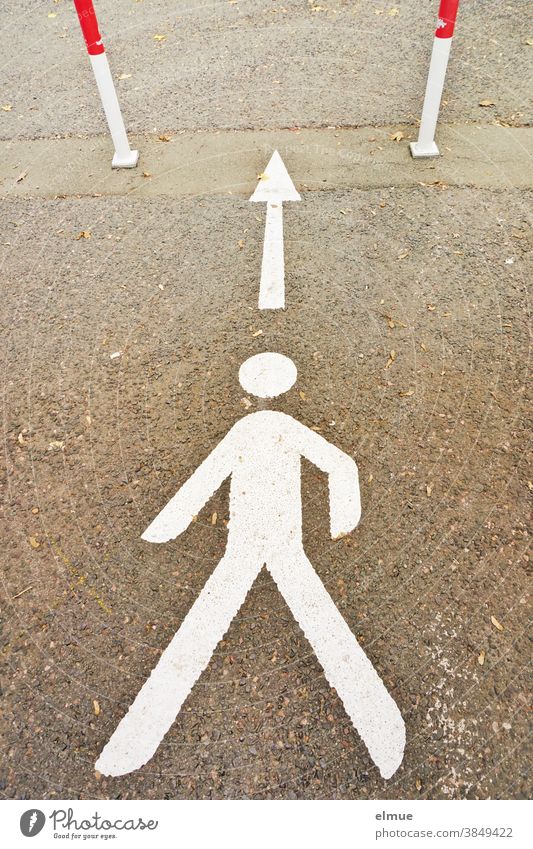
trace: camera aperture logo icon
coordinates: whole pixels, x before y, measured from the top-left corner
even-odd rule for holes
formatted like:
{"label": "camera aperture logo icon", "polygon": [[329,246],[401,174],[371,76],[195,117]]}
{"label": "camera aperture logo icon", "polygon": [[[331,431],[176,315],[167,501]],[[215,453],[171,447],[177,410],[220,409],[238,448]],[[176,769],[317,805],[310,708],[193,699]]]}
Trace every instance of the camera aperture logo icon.
{"label": "camera aperture logo icon", "polygon": [[20,829],[23,835],[27,837],[33,837],[40,833],[46,821],[45,813],[38,809],[29,809],[20,817]]}

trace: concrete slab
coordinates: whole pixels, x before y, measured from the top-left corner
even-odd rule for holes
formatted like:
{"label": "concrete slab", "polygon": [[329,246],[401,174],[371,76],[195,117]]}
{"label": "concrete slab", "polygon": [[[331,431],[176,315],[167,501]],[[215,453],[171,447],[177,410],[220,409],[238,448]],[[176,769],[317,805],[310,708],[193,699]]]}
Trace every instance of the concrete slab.
{"label": "concrete slab", "polygon": [[273,150],[277,148],[304,192],[344,188],[411,187],[427,184],[505,188],[532,188],[533,130],[528,128],[506,128],[494,126],[458,125],[441,127],[438,134],[443,156],[436,161],[413,161],[407,146],[414,133],[405,127],[401,142],[390,140],[399,131],[397,127],[284,131],[179,133],[169,136],[169,141],[162,141],[156,136],[133,136],[132,143],[142,152],[138,169],[118,172],[111,172],[111,142],[105,137],[88,139],[72,138],[4,141],[0,167],[0,197],[51,197],[79,195],[132,195],[138,197],[179,197],[224,194],[249,197]]}

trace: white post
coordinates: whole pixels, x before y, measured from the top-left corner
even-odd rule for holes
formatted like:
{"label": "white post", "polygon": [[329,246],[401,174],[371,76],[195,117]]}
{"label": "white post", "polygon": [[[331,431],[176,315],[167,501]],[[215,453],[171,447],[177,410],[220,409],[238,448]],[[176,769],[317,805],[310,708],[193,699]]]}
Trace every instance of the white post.
{"label": "white post", "polygon": [[112,168],[132,168],[137,165],[139,157],[138,151],[130,149],[125,127],[104,46],[100,34],[92,0],[74,0],[95,78],[115,149],[115,153],[112,160]]}
{"label": "white post", "polygon": [[439,14],[428,75],[418,139],[410,144],[411,155],[415,158],[424,158],[435,157],[439,155],[439,150],[434,140],[441,100],[453,35],[459,0],[441,0]]}
{"label": "white post", "polygon": [[130,149],[125,127],[111,73],[106,52],[94,55],[90,55],[90,59],[115,150],[112,162],[112,168],[132,168],[137,165],[139,157],[138,151]]}

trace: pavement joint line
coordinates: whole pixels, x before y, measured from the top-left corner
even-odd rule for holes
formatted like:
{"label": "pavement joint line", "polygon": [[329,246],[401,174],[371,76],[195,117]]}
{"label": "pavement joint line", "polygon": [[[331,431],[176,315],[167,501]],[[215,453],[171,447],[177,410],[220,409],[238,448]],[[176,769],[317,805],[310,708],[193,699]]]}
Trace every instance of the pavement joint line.
{"label": "pavement joint line", "polygon": [[[388,130],[393,126],[400,130],[418,131],[420,124],[419,119],[411,121],[400,120],[394,124],[373,123],[363,124],[351,123],[334,124],[305,124],[240,127],[221,126],[189,128],[163,127],[156,132],[144,130],[129,130],[132,136],[138,138],[155,138],[161,134],[186,135],[219,135],[223,133],[235,133],[235,134],[331,130],[344,131],[367,131]],[[40,141],[74,139],[90,140],[109,139],[109,134],[105,131],[89,133],[63,133],[4,136],[0,135],[0,143],[10,144],[32,141]],[[500,129],[533,129],[533,122],[518,122],[508,123],[497,121],[466,120],[461,122],[439,123],[439,133],[444,126],[450,129],[457,127],[475,127],[481,129],[489,127],[496,127]]]}

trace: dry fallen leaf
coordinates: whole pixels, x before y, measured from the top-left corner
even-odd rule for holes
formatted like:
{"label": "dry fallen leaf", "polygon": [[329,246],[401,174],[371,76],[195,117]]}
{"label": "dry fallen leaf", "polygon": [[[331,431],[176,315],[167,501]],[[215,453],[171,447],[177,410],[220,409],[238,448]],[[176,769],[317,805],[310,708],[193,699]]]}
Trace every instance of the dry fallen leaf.
{"label": "dry fallen leaf", "polygon": [[404,323],[400,322],[396,319],[395,319],[391,316],[386,314],[382,314],[385,319],[387,322],[389,329],[393,329],[397,327],[401,327],[405,328],[406,326]]}
{"label": "dry fallen leaf", "polygon": [[17,184],[18,183],[24,180],[27,175],[28,172],[27,171],[23,171],[18,177],[16,180]]}
{"label": "dry fallen leaf", "polygon": [[478,657],[478,664],[482,667],[485,661],[485,651],[481,651]]}
{"label": "dry fallen leaf", "polygon": [[33,549],[37,549],[40,548],[40,543],[35,537],[31,536],[30,535],[29,540],[30,545]]}
{"label": "dry fallen leaf", "polygon": [[218,516],[217,517],[217,512],[213,512],[211,519],[211,523],[213,526],[216,525]]}
{"label": "dry fallen leaf", "polygon": [[257,175],[257,179],[260,180],[264,181],[269,179],[269,176],[265,173],[261,173]]}
{"label": "dry fallen leaf", "polygon": [[403,249],[398,253],[397,257],[399,260],[403,259],[407,257],[409,253],[409,250],[407,249]]}
{"label": "dry fallen leaf", "polygon": [[259,336],[263,334],[263,331],[260,329],[253,333],[252,336],[254,338]]}
{"label": "dry fallen leaf", "polygon": [[148,178],[152,176],[151,173],[152,172],[145,171],[141,173],[144,178]]}
{"label": "dry fallen leaf", "polygon": [[121,80],[131,78],[132,74],[129,74],[123,73],[119,75],[118,74],[118,79]]}
{"label": "dry fallen leaf", "polygon": [[48,450],[62,450],[64,447],[64,441],[60,440],[53,440],[49,443],[48,448]]}
{"label": "dry fallen leaf", "polygon": [[307,400],[306,399],[306,395],[304,391],[300,391],[299,394],[300,399],[303,401]]}
{"label": "dry fallen leaf", "polygon": [[395,361],[397,357],[396,351],[392,350],[389,355],[389,358],[385,366],[385,369],[388,369]]}
{"label": "dry fallen leaf", "polygon": [[76,240],[85,239],[90,239],[91,237],[91,232],[89,231],[80,231],[76,237],[75,238]]}
{"label": "dry fallen leaf", "polygon": [[428,311],[435,311],[436,307],[435,305],[431,304],[427,304],[427,307]]}
{"label": "dry fallen leaf", "polygon": [[166,40],[167,36],[163,34],[157,34],[153,36],[153,39],[160,42]]}
{"label": "dry fallen leaf", "polygon": [[241,251],[244,247],[244,240],[240,239],[238,242],[239,249],[241,249]]}
{"label": "dry fallen leaf", "polygon": [[399,9],[397,8],[392,8],[388,10],[388,15],[391,16],[397,16],[399,13]]}
{"label": "dry fallen leaf", "polygon": [[411,389],[407,391],[401,391],[398,393],[400,397],[409,397],[413,395],[414,394],[414,390],[411,390]]}
{"label": "dry fallen leaf", "polygon": [[100,706],[97,700],[93,700],[93,707],[95,716],[99,716],[101,711]]}
{"label": "dry fallen leaf", "polygon": [[398,131],[388,137],[393,141],[400,142],[404,137],[404,135],[402,131]]}
{"label": "dry fallen leaf", "polygon": [[9,104],[5,104],[1,107],[3,111],[8,112],[12,110],[12,104],[8,103]]}
{"label": "dry fallen leaf", "polygon": [[486,99],[479,101],[479,106],[484,107],[490,107],[495,106],[495,102],[489,99]]}
{"label": "dry fallen leaf", "polygon": [[420,791],[422,787],[422,783],[420,778],[417,778],[415,782],[416,789],[419,791]]}
{"label": "dry fallen leaf", "polygon": [[491,616],[491,622],[496,629],[500,631],[504,631],[504,628],[498,620],[493,616]]}
{"label": "dry fallen leaf", "polygon": [[431,485],[426,485],[426,493],[428,497],[430,497],[432,493],[433,486]]}
{"label": "dry fallen leaf", "polygon": [[163,142],[170,142],[172,139],[173,138],[169,135],[163,134],[158,136],[159,140]]}
{"label": "dry fallen leaf", "polygon": [[421,186],[426,187],[436,186],[443,189],[448,188],[448,184],[444,182],[441,180],[434,180],[430,182],[426,182],[420,181],[417,183]]}

